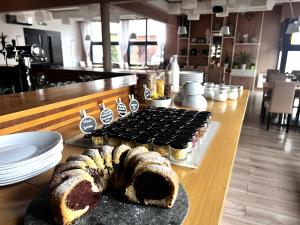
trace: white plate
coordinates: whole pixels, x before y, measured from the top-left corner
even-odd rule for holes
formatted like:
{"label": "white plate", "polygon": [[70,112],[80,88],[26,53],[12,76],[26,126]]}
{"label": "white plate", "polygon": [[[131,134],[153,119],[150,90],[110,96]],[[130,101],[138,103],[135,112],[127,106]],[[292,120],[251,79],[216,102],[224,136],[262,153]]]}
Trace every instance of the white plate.
{"label": "white plate", "polygon": [[28,167],[30,168],[26,168],[22,171],[17,171],[14,173],[3,175],[2,175],[0,179],[1,183],[3,181],[14,179],[18,177],[26,176],[29,174],[34,173],[47,166],[58,160],[61,156],[62,155],[61,153],[57,153],[50,158],[44,161],[44,163],[40,163],[39,165]]}
{"label": "white plate", "polygon": [[52,155],[40,162],[33,163],[25,167],[17,168],[19,169],[6,174],[1,174],[0,177],[0,181],[6,180],[7,179],[11,179],[15,177],[23,176],[34,172],[39,170],[39,169],[44,167],[52,163],[57,159],[57,157],[61,155],[63,153],[59,152],[56,152],[56,153]]}
{"label": "white plate", "polygon": [[4,176],[8,176],[13,173],[17,173],[20,172],[25,171],[28,169],[33,169],[41,164],[44,164],[47,160],[51,160],[51,156],[52,157],[62,152],[63,148],[63,144],[61,143],[60,143],[46,153],[48,154],[43,154],[43,157],[38,159],[24,164],[20,164],[6,168],[0,169],[0,178]]}
{"label": "white plate", "polygon": [[17,177],[13,179],[5,181],[0,181],[0,186],[3,186],[12,184],[16,183],[29,179],[38,175],[47,171],[55,166],[60,162],[62,155],[60,155],[54,162],[44,167],[39,170],[21,177]]}
{"label": "white plate", "polygon": [[29,132],[0,136],[0,169],[12,167],[22,164],[28,163],[32,161],[37,160],[44,154],[46,153],[62,141],[62,135],[56,132],[42,131],[36,132]]}

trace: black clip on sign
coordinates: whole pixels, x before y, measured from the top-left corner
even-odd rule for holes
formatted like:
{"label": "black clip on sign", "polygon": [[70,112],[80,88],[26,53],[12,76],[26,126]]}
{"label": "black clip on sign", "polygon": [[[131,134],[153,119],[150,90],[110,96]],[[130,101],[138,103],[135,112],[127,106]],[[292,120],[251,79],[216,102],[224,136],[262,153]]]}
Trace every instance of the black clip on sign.
{"label": "black clip on sign", "polygon": [[152,94],[150,89],[148,88],[146,84],[143,85],[144,91],[144,98],[147,99],[151,98],[151,94]]}
{"label": "black clip on sign", "polygon": [[101,109],[100,117],[100,121],[104,124],[106,125],[111,123],[113,120],[114,114],[113,116],[113,111],[111,109],[107,108],[106,108],[104,104],[100,105],[99,104],[100,111]]}
{"label": "black clip on sign", "polygon": [[82,133],[87,134],[91,134],[91,132],[95,130],[97,128],[97,124],[96,120],[92,117],[87,115],[86,111],[84,110],[83,109],[80,113],[81,120],[80,121],[79,127]]}
{"label": "black clip on sign", "polygon": [[130,103],[129,102],[129,107],[131,111],[132,112],[134,113],[138,111],[139,107],[139,102],[135,99],[133,94],[131,95],[129,95]]}
{"label": "black clip on sign", "polygon": [[122,118],[126,116],[127,114],[127,108],[125,104],[121,102],[121,98],[119,98],[115,100],[117,105],[117,111],[120,117]]}

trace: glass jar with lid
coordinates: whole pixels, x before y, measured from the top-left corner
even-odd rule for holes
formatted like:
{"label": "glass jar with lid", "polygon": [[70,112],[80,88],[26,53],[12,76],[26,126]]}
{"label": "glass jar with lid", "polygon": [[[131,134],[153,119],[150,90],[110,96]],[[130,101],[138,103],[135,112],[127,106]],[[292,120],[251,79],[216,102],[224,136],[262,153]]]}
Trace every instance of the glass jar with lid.
{"label": "glass jar with lid", "polygon": [[152,149],[152,144],[153,138],[149,136],[144,134],[145,135],[141,135],[137,136],[136,140],[137,146],[142,146],[146,147],[150,152]]}
{"label": "glass jar with lid", "polygon": [[101,129],[95,129],[97,130],[92,131],[91,135],[92,141],[95,147],[99,147],[103,146],[104,141],[104,137],[108,134],[107,133],[105,130]]}
{"label": "glass jar with lid", "polygon": [[170,158],[173,160],[177,161],[181,161],[186,160],[186,159],[188,155],[188,142],[183,140],[178,139],[173,141],[170,144]]}
{"label": "glass jar with lid", "polygon": [[162,137],[158,137],[154,139],[153,146],[153,151],[159,152],[162,156],[167,157],[169,157],[170,142],[171,141],[166,138]]}

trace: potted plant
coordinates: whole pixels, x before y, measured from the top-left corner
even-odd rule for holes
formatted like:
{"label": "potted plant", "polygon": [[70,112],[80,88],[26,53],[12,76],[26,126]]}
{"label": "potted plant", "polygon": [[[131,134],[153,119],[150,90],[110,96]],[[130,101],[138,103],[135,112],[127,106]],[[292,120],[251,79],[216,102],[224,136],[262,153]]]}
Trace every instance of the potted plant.
{"label": "potted plant", "polygon": [[238,57],[238,62],[240,63],[241,69],[245,70],[247,65],[248,62],[249,64],[250,58],[250,54],[249,54],[246,52],[241,52],[239,56]]}
{"label": "potted plant", "polygon": [[255,63],[252,63],[249,65],[251,70],[255,70]]}
{"label": "potted plant", "polygon": [[238,64],[239,63],[235,62],[233,64],[233,69],[238,69]]}

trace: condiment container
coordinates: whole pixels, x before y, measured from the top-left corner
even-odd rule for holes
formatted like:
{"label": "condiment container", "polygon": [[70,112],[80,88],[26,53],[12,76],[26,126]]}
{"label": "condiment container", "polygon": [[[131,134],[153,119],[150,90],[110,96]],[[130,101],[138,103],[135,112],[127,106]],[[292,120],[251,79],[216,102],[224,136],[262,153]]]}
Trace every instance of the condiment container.
{"label": "condiment container", "polygon": [[181,161],[186,160],[188,153],[188,143],[189,142],[178,139],[173,141],[170,144],[170,158],[173,160],[177,161]]}
{"label": "condiment container", "polygon": [[92,141],[94,145],[98,147],[99,145],[99,147],[103,146],[104,138],[105,137],[107,133],[102,129],[97,129],[95,130],[91,133],[91,135]]}
{"label": "condiment container", "polygon": [[167,139],[163,137],[157,137],[159,138],[155,138],[153,142],[153,151],[159,152],[162,156],[167,157],[169,157],[170,141]]}
{"label": "condiment container", "polygon": [[145,135],[140,134],[142,135],[139,135],[136,139],[137,146],[142,146],[146,147],[150,152],[152,149],[152,144],[153,138],[144,134]]}
{"label": "condiment container", "polygon": [[231,87],[228,91],[228,99],[231,100],[236,100],[237,99],[239,95],[238,90],[236,87]]}
{"label": "condiment container", "polygon": [[227,90],[225,89],[218,89],[220,90],[215,90],[214,93],[214,100],[217,101],[222,102],[226,101],[228,96],[227,95]]}
{"label": "condiment container", "polygon": [[213,100],[214,99],[215,91],[214,87],[206,86],[204,88],[204,97],[209,100]]}

